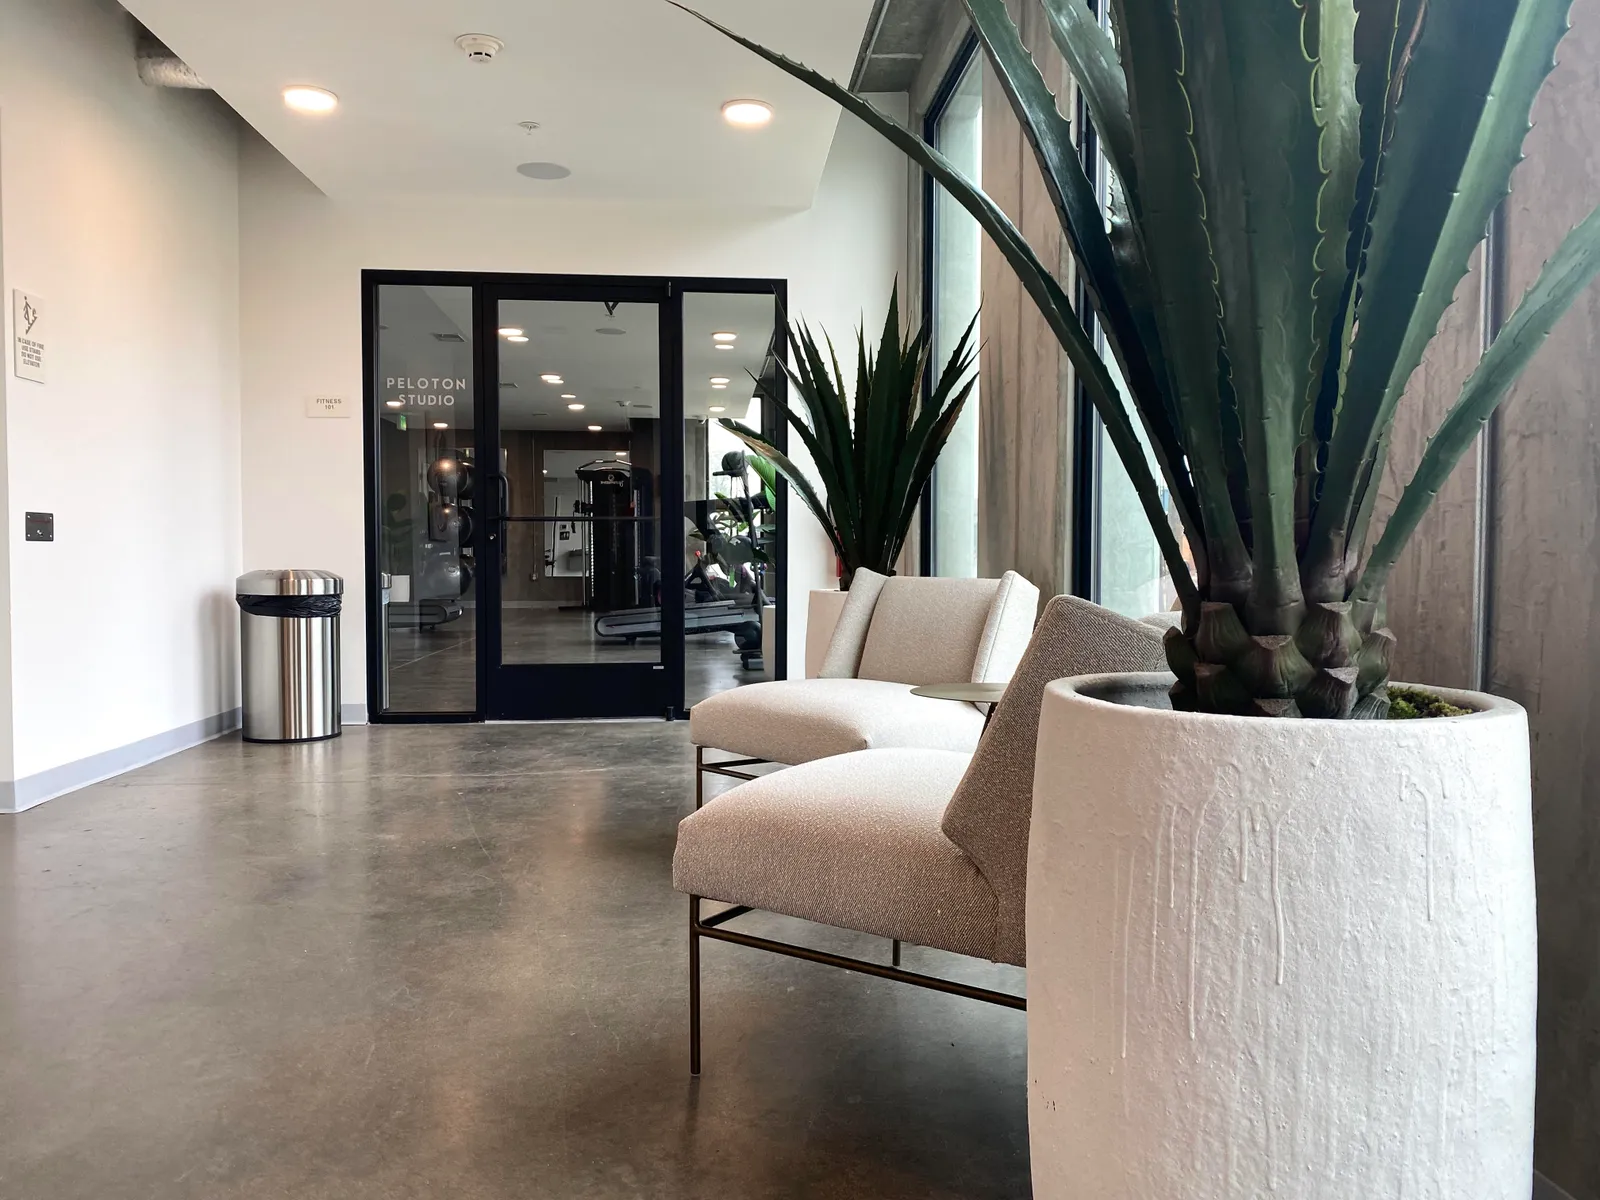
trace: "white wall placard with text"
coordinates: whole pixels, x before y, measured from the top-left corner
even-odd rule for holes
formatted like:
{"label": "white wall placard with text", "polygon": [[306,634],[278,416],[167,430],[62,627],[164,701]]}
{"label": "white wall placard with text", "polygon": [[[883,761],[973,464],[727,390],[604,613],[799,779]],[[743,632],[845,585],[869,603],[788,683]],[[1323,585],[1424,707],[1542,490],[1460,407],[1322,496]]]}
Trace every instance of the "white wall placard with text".
{"label": "white wall placard with text", "polygon": [[312,418],[348,418],[350,414],[346,406],[345,399],[341,396],[317,395],[307,397],[306,406],[306,416]]}
{"label": "white wall placard with text", "polygon": [[39,297],[14,289],[14,373],[18,379],[45,383],[46,350],[44,326],[42,320],[43,303]]}

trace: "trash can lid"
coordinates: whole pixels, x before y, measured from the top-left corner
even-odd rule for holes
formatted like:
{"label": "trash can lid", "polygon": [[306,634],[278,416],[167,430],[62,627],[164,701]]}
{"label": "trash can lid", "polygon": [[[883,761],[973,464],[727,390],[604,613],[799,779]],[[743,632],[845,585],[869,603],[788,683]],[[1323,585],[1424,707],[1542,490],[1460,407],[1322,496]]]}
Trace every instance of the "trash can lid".
{"label": "trash can lid", "polygon": [[236,584],[236,596],[276,596],[341,595],[344,590],[344,581],[341,576],[328,571],[304,569],[280,569],[249,572],[239,577]]}

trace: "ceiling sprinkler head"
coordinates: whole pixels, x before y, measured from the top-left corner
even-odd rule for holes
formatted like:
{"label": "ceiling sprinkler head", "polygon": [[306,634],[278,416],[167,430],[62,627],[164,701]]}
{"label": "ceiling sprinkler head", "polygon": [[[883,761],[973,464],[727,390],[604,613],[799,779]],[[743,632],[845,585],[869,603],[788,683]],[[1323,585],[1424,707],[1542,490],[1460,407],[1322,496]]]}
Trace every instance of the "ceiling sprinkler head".
{"label": "ceiling sprinkler head", "polygon": [[470,62],[482,64],[492,61],[505,45],[500,39],[484,34],[469,33],[461,35],[455,39],[456,46],[463,51]]}
{"label": "ceiling sprinkler head", "polygon": [[531,135],[542,127],[540,122],[531,120],[518,122],[518,127],[527,134]]}

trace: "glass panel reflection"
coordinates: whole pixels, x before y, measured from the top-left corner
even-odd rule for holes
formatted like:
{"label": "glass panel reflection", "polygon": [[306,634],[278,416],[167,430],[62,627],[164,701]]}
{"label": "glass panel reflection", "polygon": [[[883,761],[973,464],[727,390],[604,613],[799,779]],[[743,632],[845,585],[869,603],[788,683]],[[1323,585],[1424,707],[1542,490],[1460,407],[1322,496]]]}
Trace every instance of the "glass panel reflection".
{"label": "glass panel reflection", "polygon": [[379,708],[392,712],[472,712],[476,707],[476,626],[472,600],[475,559],[473,541],[477,510],[471,288],[422,285],[384,285],[377,288],[376,381],[380,570],[390,581],[382,599]]}
{"label": "glass panel reflection", "polygon": [[660,435],[659,307],[654,304],[514,300],[499,305],[500,414],[505,526],[500,624],[503,665],[661,661],[658,443]]}
{"label": "glass panel reflection", "polygon": [[[969,577],[978,575],[979,446],[980,396],[975,388],[941,455],[931,482],[933,510],[932,573],[942,576]],[[945,363],[980,307],[983,234],[977,222],[942,188],[935,188],[932,357],[935,364]],[[982,182],[982,104],[984,55],[975,53],[935,125],[936,146],[973,182]],[[975,344],[982,341],[981,331],[974,331]]]}
{"label": "glass panel reflection", "polygon": [[754,380],[774,381],[779,368],[771,353],[778,312],[773,295],[690,293],[684,294],[684,403],[685,529],[683,546],[686,706],[733,687],[770,677],[775,627],[775,550],[778,534],[770,467],[720,422],[730,419],[759,434],[772,435]]}

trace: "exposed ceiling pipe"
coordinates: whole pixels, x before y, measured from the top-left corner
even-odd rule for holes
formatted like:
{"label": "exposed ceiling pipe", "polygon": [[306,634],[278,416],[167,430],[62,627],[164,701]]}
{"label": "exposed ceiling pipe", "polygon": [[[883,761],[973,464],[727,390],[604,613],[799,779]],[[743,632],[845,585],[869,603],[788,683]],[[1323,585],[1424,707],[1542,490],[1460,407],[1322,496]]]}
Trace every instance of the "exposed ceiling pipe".
{"label": "exposed ceiling pipe", "polygon": [[155,87],[210,90],[209,86],[192,68],[147,30],[141,30],[136,45],[137,66],[140,79],[147,85]]}

